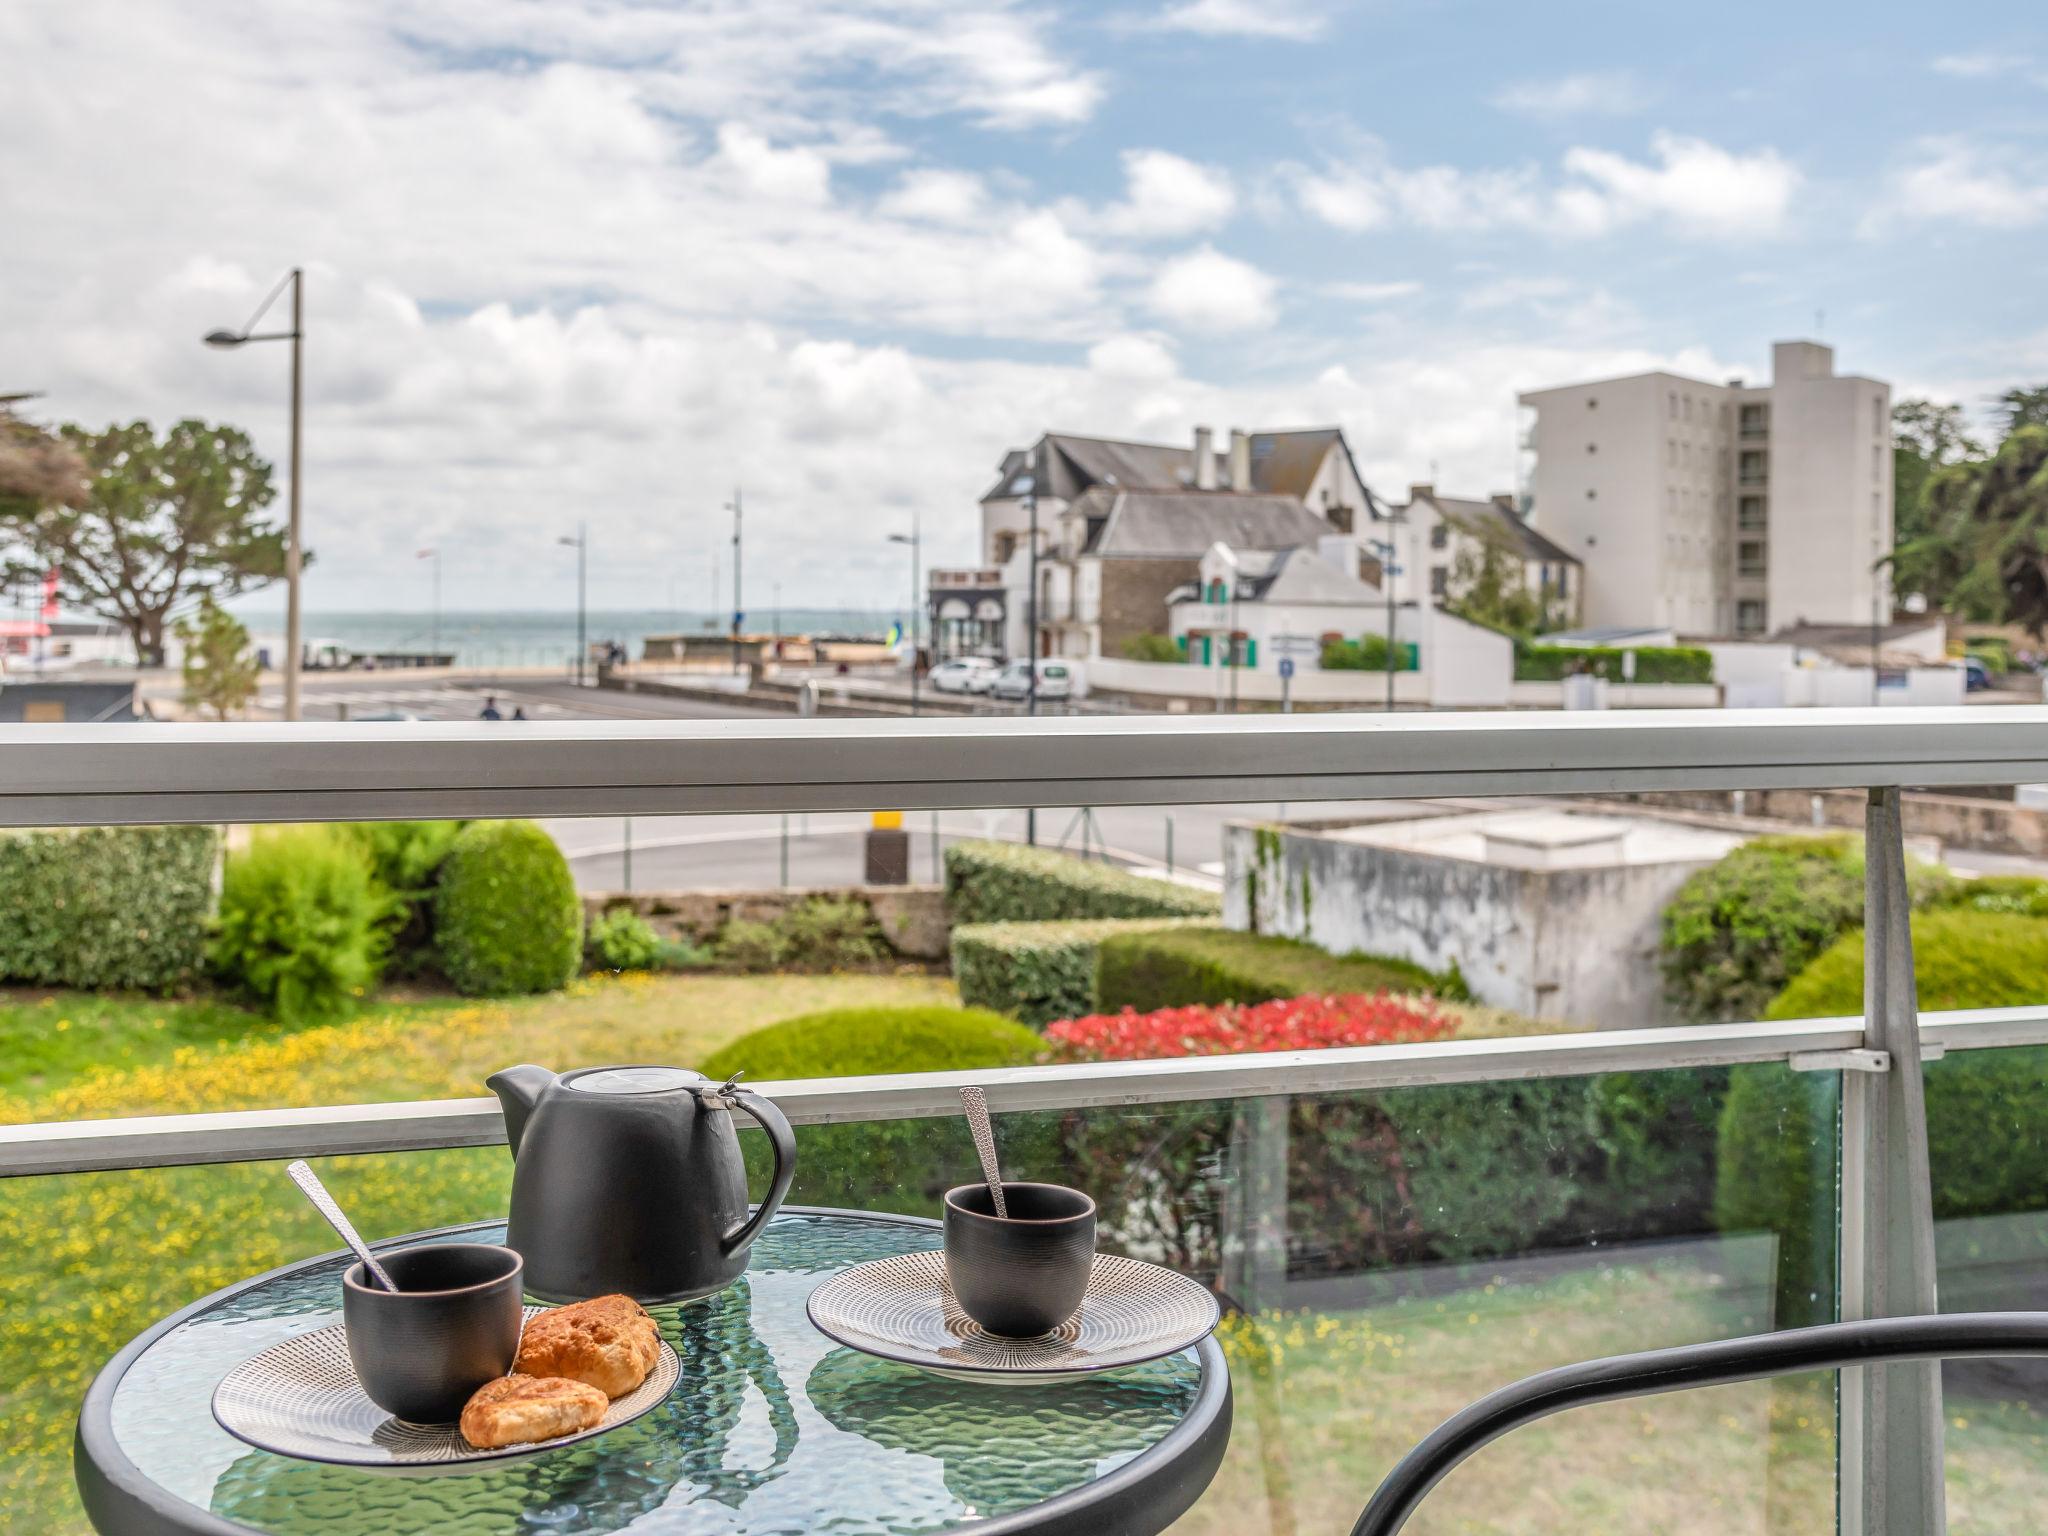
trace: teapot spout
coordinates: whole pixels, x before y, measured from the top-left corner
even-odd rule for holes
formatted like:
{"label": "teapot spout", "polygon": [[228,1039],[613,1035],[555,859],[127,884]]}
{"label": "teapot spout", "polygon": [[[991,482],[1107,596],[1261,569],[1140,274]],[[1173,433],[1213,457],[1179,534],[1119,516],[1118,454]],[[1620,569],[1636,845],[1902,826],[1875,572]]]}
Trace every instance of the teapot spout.
{"label": "teapot spout", "polygon": [[486,1084],[500,1099],[510,1148],[516,1159],[525,1125],[542,1092],[557,1080],[557,1075],[544,1067],[528,1063],[504,1069],[488,1078]]}

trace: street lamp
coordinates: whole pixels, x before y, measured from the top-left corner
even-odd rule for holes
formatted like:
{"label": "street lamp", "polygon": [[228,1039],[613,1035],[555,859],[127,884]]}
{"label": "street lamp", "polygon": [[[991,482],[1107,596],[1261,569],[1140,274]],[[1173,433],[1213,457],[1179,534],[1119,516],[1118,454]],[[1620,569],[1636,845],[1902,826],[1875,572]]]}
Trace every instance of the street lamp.
{"label": "street lamp", "polygon": [[913,526],[910,534],[893,533],[888,536],[889,542],[907,546],[911,549],[913,587],[912,594],[910,638],[911,642],[911,709],[913,716],[919,713],[920,606],[922,601],[921,586],[921,538],[919,513],[913,508]]}
{"label": "street lamp", "polygon": [[437,546],[418,550],[417,559],[431,559],[433,563],[433,597],[430,654],[438,665],[441,639],[441,553]]}
{"label": "street lamp", "polygon": [[557,540],[558,545],[575,548],[578,553],[577,569],[578,579],[576,679],[578,687],[584,684],[587,654],[586,621],[587,525],[580,522],[578,534],[574,536],[560,536]]}
{"label": "street lamp", "polygon": [[731,633],[732,669],[735,676],[742,671],[742,631],[743,617],[741,576],[742,554],[742,490],[736,486],[734,497],[725,507],[733,513],[733,607]]}
{"label": "street lamp", "polygon": [[[294,267],[271,291],[240,331],[215,330],[203,337],[206,345],[227,350],[252,342],[287,340],[291,342],[290,399],[290,457],[286,569],[287,591],[286,652],[284,675],[284,716],[287,721],[300,720],[300,682],[302,635],[301,602],[302,543],[301,532],[301,491],[303,288],[302,269]],[[257,334],[254,328],[289,283],[292,290],[290,330]]]}

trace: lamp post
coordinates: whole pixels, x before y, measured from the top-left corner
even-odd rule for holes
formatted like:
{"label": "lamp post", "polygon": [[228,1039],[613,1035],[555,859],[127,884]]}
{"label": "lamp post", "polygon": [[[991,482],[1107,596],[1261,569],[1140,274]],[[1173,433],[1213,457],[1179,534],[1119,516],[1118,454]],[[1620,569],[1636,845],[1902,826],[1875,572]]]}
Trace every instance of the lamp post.
{"label": "lamp post", "polygon": [[430,654],[438,659],[440,653],[441,633],[441,556],[438,547],[419,550],[417,558],[433,560],[432,591],[432,610]]}
{"label": "lamp post", "polygon": [[577,586],[578,594],[577,617],[576,681],[579,687],[584,684],[587,655],[586,620],[587,537],[587,523],[579,523],[578,535],[572,536],[559,536],[557,544],[577,549]]}
{"label": "lamp post", "polygon": [[911,647],[911,711],[914,716],[918,714],[920,705],[918,668],[920,652],[921,554],[921,535],[919,513],[913,508],[913,526],[910,534],[891,533],[888,537],[890,542],[908,546],[911,551],[913,580],[910,635]]}
{"label": "lamp post", "polygon": [[1395,710],[1395,675],[1397,667],[1396,644],[1396,610],[1393,581],[1402,570],[1397,562],[1398,546],[1390,527],[1390,537],[1387,541],[1369,540],[1368,545],[1381,560],[1381,582],[1386,603],[1387,619],[1386,648],[1386,710],[1391,713]]}
{"label": "lamp post", "polygon": [[[1025,485],[1029,546],[1028,557],[1027,630],[1025,650],[1027,666],[1027,715],[1035,715],[1037,702],[1038,588],[1038,494],[1040,463],[1035,455]],[[1027,843],[1036,846],[1036,810],[1027,808]]]}
{"label": "lamp post", "polygon": [[[228,350],[252,342],[283,340],[291,341],[288,503],[286,652],[284,674],[284,718],[289,721],[300,720],[300,680],[302,639],[301,584],[302,561],[301,500],[303,270],[295,266],[271,291],[240,331],[214,330],[203,339],[207,345]],[[288,331],[257,333],[254,328],[288,283],[291,288],[291,323]]]}
{"label": "lamp post", "polygon": [[733,500],[726,505],[733,515],[733,608],[731,633],[732,655],[732,669],[735,675],[741,672],[742,630],[743,615],[741,578],[742,556],[742,501],[740,488],[736,486]]}

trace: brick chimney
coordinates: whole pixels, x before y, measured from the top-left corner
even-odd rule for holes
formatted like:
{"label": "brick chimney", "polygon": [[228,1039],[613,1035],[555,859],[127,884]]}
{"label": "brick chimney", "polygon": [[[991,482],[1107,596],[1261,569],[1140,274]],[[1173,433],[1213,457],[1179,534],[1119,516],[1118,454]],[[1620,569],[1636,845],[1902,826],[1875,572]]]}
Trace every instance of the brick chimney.
{"label": "brick chimney", "polygon": [[1248,492],[1252,490],[1251,475],[1250,438],[1248,433],[1240,429],[1232,428],[1230,436],[1229,462],[1230,488],[1237,492]]}
{"label": "brick chimney", "polygon": [[1197,426],[1194,432],[1194,487],[1200,490],[1212,490],[1216,488],[1216,467],[1211,427]]}

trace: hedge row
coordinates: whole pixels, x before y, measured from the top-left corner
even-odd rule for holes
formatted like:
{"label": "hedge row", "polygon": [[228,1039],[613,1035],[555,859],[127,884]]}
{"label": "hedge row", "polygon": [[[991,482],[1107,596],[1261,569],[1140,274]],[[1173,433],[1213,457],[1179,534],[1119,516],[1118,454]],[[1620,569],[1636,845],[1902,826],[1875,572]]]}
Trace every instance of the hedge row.
{"label": "hedge row", "polygon": [[[1389,648],[1385,637],[1375,634],[1366,634],[1355,640],[1338,639],[1324,641],[1319,661],[1323,670],[1384,672],[1388,670]],[[1413,643],[1396,643],[1394,671],[1416,671],[1418,664],[1418,649]]]}
{"label": "hedge row", "polygon": [[67,831],[0,833],[0,980],[43,986],[164,990],[191,981],[202,963],[219,839],[210,827],[115,827]]}
{"label": "hedge row", "polygon": [[[1532,644],[1517,648],[1514,670],[1515,681],[1557,681],[1573,671],[1590,671],[1615,682],[1624,680],[1624,648]],[[1714,682],[1712,653],[1699,647],[1632,647],[1636,660],[1633,682],[1645,684],[1705,684]]]}
{"label": "hedge row", "polygon": [[1208,923],[1199,918],[1128,918],[1045,922],[972,924],[951,930],[951,966],[964,1005],[992,1009],[1034,1026],[1088,1014],[1096,1008],[1096,976],[1099,945],[1109,937]]}
{"label": "hedge row", "polygon": [[1110,936],[1100,941],[1096,977],[1096,1008],[1109,1013],[1128,1007],[1141,1011],[1192,1004],[1255,1003],[1310,994],[1330,995],[1381,991],[1430,992],[1451,1001],[1470,1000],[1466,984],[1456,969],[1440,974],[1402,960],[1364,955],[1335,955],[1298,940],[1218,929],[1187,928]]}
{"label": "hedge row", "polygon": [[1213,917],[1221,914],[1220,895],[1134,874],[1116,866],[1046,849],[997,842],[969,841],[948,846],[945,856],[945,898],[952,925],[1028,921],[1157,917]]}

